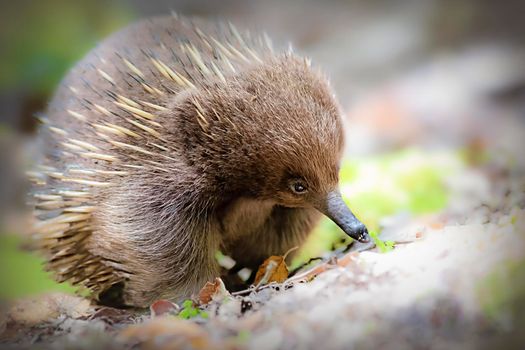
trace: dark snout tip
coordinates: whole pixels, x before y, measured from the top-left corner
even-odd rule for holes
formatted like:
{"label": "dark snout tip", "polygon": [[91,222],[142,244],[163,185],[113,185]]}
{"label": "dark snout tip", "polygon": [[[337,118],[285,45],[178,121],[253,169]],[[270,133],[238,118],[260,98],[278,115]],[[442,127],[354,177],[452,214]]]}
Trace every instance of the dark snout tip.
{"label": "dark snout tip", "polygon": [[371,238],[365,225],[355,217],[343,200],[340,193],[337,191],[328,193],[325,200],[318,205],[318,209],[327,216],[335,223],[350,237],[362,243],[367,243],[371,241]]}
{"label": "dark snout tip", "polygon": [[358,241],[362,243],[368,243],[372,240],[365,225],[363,224],[362,224],[357,226],[357,227],[353,229],[354,233],[352,236],[353,237]]}

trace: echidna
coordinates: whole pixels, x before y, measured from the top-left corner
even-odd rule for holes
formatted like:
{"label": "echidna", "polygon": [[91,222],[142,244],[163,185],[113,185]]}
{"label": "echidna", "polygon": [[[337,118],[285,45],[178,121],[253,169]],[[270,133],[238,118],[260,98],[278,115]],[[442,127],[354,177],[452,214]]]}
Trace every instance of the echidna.
{"label": "echidna", "polygon": [[36,226],[34,236],[57,280],[85,286],[101,301],[143,307],[160,298],[178,299],[189,296],[219,272],[214,254],[219,250],[231,256],[241,266],[255,268],[269,255],[278,255],[303,242],[318,220],[320,212],[326,214],[350,236],[364,242],[370,240],[366,229],[345,205],[338,190],[338,172],[343,146],[343,131],[339,108],[325,78],[310,66],[309,61],[290,52],[275,52],[266,36],[239,32],[233,25],[192,20],[169,16],[139,22],[111,36],[92,51],[70,71],[59,87],[44,117],[41,132],[45,155],[37,171],[33,172]]}

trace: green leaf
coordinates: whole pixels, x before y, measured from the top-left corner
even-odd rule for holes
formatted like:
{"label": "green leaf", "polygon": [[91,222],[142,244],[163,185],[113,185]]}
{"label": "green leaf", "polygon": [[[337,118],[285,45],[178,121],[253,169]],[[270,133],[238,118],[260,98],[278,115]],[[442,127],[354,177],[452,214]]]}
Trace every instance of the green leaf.
{"label": "green leaf", "polygon": [[386,253],[393,250],[394,246],[395,246],[395,242],[391,241],[383,241],[379,238],[377,233],[375,232],[369,232],[370,235],[381,253]]}
{"label": "green leaf", "polygon": [[183,309],[179,312],[178,317],[184,319],[189,319],[197,317],[202,317],[200,318],[206,319],[209,317],[208,313],[199,309],[194,306],[194,302],[192,300],[188,299],[182,303],[182,305]]}

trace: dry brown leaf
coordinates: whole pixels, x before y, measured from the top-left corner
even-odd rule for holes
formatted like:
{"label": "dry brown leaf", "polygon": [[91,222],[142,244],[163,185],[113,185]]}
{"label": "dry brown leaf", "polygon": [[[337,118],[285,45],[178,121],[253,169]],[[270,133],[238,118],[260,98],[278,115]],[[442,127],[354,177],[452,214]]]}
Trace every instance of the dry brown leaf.
{"label": "dry brown leaf", "polygon": [[255,280],[255,285],[262,285],[274,282],[280,283],[284,282],[287,278],[289,272],[283,256],[272,256],[267,258],[259,268],[256,275]]}
{"label": "dry brown leaf", "polygon": [[119,335],[120,342],[131,343],[137,342],[141,343],[139,348],[164,349],[184,349],[188,348],[197,349],[213,349],[213,345],[210,340],[209,336],[205,329],[197,324],[192,322],[174,317],[158,317],[143,323],[130,326],[123,330]]}
{"label": "dry brown leaf", "polygon": [[226,288],[223,282],[220,278],[215,278],[214,282],[207,282],[204,287],[200,291],[198,297],[199,303],[204,305],[207,304],[213,300],[220,300],[230,296],[230,294]]}
{"label": "dry brown leaf", "polygon": [[180,309],[178,305],[170,301],[166,300],[158,300],[156,301],[150,305],[150,314],[152,318],[161,316],[166,314],[175,313]]}

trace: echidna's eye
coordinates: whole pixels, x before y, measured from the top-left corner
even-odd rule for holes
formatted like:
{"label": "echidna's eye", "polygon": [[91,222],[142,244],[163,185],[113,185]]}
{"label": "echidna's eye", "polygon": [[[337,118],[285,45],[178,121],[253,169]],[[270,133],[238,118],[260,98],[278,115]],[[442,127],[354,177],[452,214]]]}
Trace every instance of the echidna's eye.
{"label": "echidna's eye", "polygon": [[305,183],[299,180],[300,181],[295,181],[291,183],[291,189],[294,193],[298,194],[302,194],[306,192],[307,192],[307,187]]}

